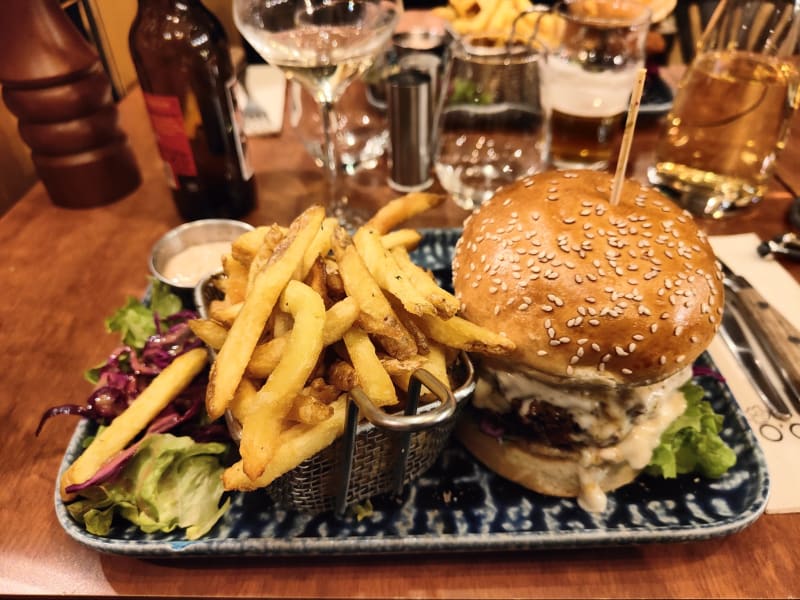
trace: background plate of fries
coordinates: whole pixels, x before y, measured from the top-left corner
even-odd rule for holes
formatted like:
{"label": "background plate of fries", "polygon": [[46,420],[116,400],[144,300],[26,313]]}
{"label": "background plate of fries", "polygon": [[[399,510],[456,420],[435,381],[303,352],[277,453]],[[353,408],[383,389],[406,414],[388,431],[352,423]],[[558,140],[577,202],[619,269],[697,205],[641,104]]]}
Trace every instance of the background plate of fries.
{"label": "background plate of fries", "polygon": [[[706,389],[717,413],[724,414],[729,425],[722,433],[739,458],[723,485],[717,481],[687,477],[667,484],[646,476],[610,495],[608,512],[600,515],[585,512],[572,500],[544,497],[523,489],[491,473],[475,461],[456,440],[449,441],[431,468],[406,487],[401,495],[383,494],[354,507],[341,519],[331,512],[315,515],[278,508],[264,488],[249,492],[233,492],[230,510],[208,535],[189,543],[179,534],[145,534],[121,521],[105,539],[90,535],[71,518],[56,490],[56,515],[69,536],[100,552],[146,557],[176,558],[196,556],[255,556],[438,552],[536,549],[697,540],[728,535],[746,527],[762,513],[766,501],[768,477],[763,457],[725,383],[710,377],[698,377],[696,381]],[[447,277],[454,244],[461,232],[456,230],[425,230],[413,255],[416,263]],[[61,468],[66,469],[81,452],[84,439],[93,433],[91,426],[82,421],[72,437]],[[714,368],[706,354],[699,360],[702,366]]]}

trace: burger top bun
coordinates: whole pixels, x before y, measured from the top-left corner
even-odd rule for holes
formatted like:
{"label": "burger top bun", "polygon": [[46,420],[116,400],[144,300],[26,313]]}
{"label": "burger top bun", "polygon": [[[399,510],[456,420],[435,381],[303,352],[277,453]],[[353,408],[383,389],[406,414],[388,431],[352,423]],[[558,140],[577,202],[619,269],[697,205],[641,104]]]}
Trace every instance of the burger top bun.
{"label": "burger top bun", "polygon": [[613,176],[595,171],[548,171],[503,188],[467,219],[453,261],[454,287],[465,317],[509,337],[517,348],[506,360],[514,368],[526,368],[544,379],[571,380],[576,384],[642,385],[661,380],[690,365],[709,344],[718,327],[723,306],[722,277],[712,249],[690,215],[654,189],[626,179],[618,205],[610,204]]}

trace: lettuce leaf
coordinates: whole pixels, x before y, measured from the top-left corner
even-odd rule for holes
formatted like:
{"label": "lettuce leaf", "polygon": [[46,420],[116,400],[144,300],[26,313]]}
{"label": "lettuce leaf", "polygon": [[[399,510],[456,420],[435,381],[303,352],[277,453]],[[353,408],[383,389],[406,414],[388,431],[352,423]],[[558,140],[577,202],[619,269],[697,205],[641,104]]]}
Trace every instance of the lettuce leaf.
{"label": "lettuce leaf", "polygon": [[647,472],[652,475],[674,478],[678,475],[695,472],[709,478],[718,478],[736,463],[736,456],[730,447],[720,438],[719,433],[722,429],[724,417],[715,413],[710,403],[704,399],[704,389],[690,381],[681,388],[687,403],[686,411],[662,434],[660,444],[653,453]]}
{"label": "lettuce leaf", "polygon": [[223,469],[220,459],[229,447],[222,443],[197,443],[188,437],[178,437],[171,434],[153,434],[144,439],[137,452],[118,477],[111,481],[81,492],[84,497],[66,506],[71,515],[85,526],[90,533],[101,536],[107,535],[117,514],[140,527],[145,533],[160,532],[168,533],[178,528],[186,529],[186,539],[193,540],[205,535],[229,508],[230,499],[219,505],[224,492],[221,477]]}
{"label": "lettuce leaf", "polygon": [[148,338],[156,333],[155,313],[162,319],[178,312],[182,309],[182,303],[179,297],[171,292],[167,285],[152,278],[149,304],[144,304],[141,300],[129,296],[125,305],[120,308],[110,317],[105,320],[106,329],[110,332],[119,332],[123,344],[139,349],[143,348]]}

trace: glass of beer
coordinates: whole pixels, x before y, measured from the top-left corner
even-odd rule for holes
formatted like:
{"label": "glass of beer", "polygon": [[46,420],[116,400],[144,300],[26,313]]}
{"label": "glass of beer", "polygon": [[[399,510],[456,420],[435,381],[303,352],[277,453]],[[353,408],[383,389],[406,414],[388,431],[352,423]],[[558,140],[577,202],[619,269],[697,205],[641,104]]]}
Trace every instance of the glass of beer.
{"label": "glass of beer", "polygon": [[764,196],[777,154],[784,146],[791,118],[798,105],[797,45],[800,34],[800,20],[794,2],[787,0],[723,0],[717,7],[701,39],[696,56],[681,80],[656,148],[655,163],[649,170],[649,179],[667,192],[673,192],[677,201],[695,215],[716,218],[735,214],[739,209],[750,206]]}
{"label": "glass of beer", "polygon": [[540,67],[540,83],[541,101],[546,118],[548,160],[556,167],[607,170],[620,141],[626,113],[638,70],[644,65],[646,37],[651,19],[651,10],[646,6],[633,0],[564,0],[553,8],[560,20],[555,43],[546,53]]}

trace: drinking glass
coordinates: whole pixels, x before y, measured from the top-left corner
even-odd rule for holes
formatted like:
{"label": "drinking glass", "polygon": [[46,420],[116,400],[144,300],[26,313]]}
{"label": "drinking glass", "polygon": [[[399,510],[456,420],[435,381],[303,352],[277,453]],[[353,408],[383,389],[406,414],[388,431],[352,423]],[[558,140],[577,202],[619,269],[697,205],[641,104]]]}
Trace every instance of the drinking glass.
{"label": "drinking glass", "polygon": [[541,99],[547,122],[546,148],[550,162],[558,168],[585,168],[603,170],[608,167],[621,138],[624,118],[639,69],[644,66],[645,44],[651,16],[650,8],[638,2],[629,0],[564,0],[552,9],[562,25],[554,30],[555,40],[546,53],[540,69]]}
{"label": "drinking glass", "polygon": [[696,56],[681,80],[656,148],[655,163],[649,170],[649,180],[676,197],[677,201],[696,216],[718,218],[731,215],[764,197],[777,154],[784,147],[791,119],[800,101],[798,94],[797,46],[800,35],[800,17],[796,3],[788,0],[723,0],[717,7],[702,36]]}
{"label": "drinking glass", "polygon": [[[339,171],[352,174],[363,169],[375,168],[386,151],[389,139],[388,126],[385,107],[377,106],[369,100],[366,86],[357,81],[346,89],[341,98],[337,101],[331,117],[335,128],[336,155],[339,161]],[[289,122],[310,155],[318,166],[325,167],[326,150],[324,144],[325,139],[318,104],[303,86],[296,81],[291,81],[289,87],[288,99],[289,111]]]}
{"label": "drinking glass", "polygon": [[233,0],[234,21],[243,36],[267,62],[282,69],[289,79],[296,80],[309,92],[319,106],[323,133],[324,159],[329,194],[327,211],[346,225],[354,225],[361,218],[341,191],[336,140],[337,125],[334,118],[334,106],[352,81],[361,76],[381,53],[391,37],[398,18],[397,6],[390,0]]}
{"label": "drinking glass", "polygon": [[491,36],[463,36],[453,44],[443,81],[435,138],[435,172],[440,183],[458,206],[470,211],[490,198],[499,187],[525,176],[541,171],[545,166],[542,155],[543,125],[537,82],[537,67],[541,55],[537,48],[522,42],[507,42]]}

